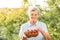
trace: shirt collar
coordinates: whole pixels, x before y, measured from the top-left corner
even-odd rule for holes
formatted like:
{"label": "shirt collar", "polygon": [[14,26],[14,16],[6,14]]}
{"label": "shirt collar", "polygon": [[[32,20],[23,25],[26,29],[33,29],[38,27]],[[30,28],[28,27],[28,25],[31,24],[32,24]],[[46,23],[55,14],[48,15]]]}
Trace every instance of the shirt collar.
{"label": "shirt collar", "polygon": [[[32,26],[30,23],[30,21],[28,21],[28,25],[31,26]],[[38,22],[37,20],[36,23],[33,25],[37,26]]]}

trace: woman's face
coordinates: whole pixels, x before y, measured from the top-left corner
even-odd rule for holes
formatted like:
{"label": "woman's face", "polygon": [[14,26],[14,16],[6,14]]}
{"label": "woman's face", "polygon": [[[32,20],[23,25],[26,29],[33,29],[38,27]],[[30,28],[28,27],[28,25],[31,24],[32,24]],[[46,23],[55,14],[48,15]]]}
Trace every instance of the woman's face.
{"label": "woman's face", "polygon": [[35,11],[31,11],[29,15],[29,19],[35,21],[37,20],[39,15],[38,16],[38,11],[36,9]]}

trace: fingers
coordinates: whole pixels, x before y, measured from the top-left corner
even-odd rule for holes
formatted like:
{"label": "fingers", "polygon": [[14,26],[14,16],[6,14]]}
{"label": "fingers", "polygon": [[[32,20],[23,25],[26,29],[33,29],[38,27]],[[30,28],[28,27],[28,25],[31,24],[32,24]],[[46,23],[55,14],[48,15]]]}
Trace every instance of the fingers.
{"label": "fingers", "polygon": [[37,31],[41,32],[42,30],[42,28],[41,27],[37,27]]}

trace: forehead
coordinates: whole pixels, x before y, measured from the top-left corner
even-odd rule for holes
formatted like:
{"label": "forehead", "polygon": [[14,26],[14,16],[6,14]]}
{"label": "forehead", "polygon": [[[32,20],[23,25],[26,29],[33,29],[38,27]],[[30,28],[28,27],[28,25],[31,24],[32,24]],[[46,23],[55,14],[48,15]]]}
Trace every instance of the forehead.
{"label": "forehead", "polygon": [[38,14],[38,11],[36,9],[35,11],[31,11],[30,14]]}

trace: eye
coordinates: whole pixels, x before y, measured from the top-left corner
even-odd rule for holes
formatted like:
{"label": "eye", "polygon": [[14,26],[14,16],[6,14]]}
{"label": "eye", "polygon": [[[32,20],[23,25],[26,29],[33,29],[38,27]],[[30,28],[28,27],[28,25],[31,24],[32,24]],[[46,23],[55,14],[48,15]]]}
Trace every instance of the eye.
{"label": "eye", "polygon": [[38,14],[35,14],[36,17]]}
{"label": "eye", "polygon": [[34,15],[32,14],[31,14],[32,16]]}
{"label": "eye", "polygon": [[35,16],[37,15],[36,13]]}

